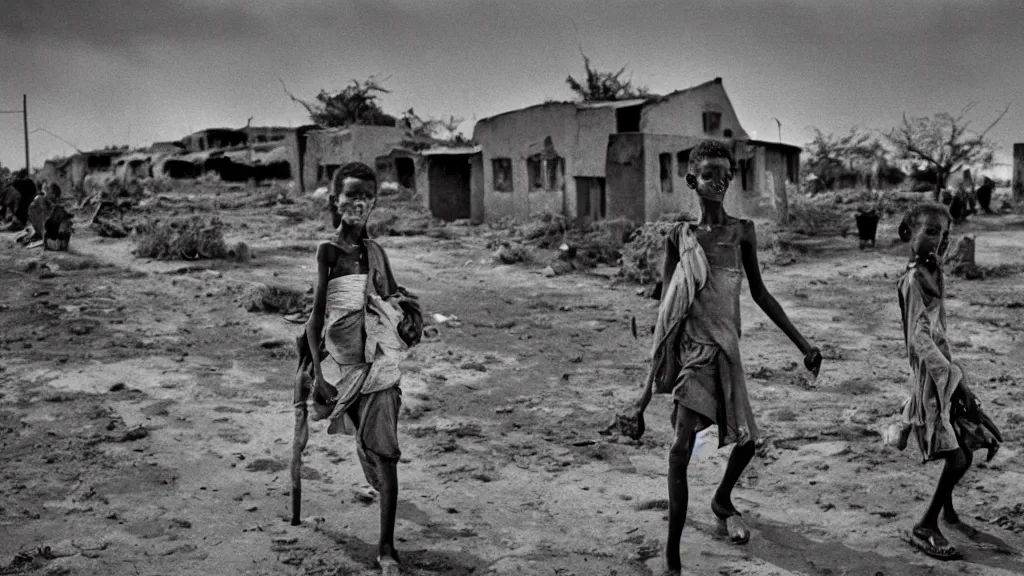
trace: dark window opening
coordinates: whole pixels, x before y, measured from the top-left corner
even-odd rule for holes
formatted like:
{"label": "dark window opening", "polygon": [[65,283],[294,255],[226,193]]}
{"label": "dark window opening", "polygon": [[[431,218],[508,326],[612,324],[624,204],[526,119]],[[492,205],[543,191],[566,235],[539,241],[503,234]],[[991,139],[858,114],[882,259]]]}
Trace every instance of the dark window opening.
{"label": "dark window opening", "polygon": [[393,162],[391,158],[386,156],[382,156],[375,159],[375,170],[378,175],[378,179],[382,181],[391,178],[385,178],[392,175],[393,169]]}
{"label": "dark window opening", "polygon": [[741,177],[741,189],[745,191],[749,190],[749,185],[748,174],[749,166],[750,162],[745,159],[739,159],[738,166]]}
{"label": "dark window opening", "polygon": [[659,156],[661,188],[662,193],[672,193],[672,155],[669,153],[661,153]]}
{"label": "dark window opening", "polygon": [[560,157],[556,157],[545,161],[545,165],[547,177],[547,190],[564,191],[564,160]]}
{"label": "dark window opening", "polygon": [[527,159],[528,191],[564,191],[564,160],[557,156],[544,160],[539,154]]}
{"label": "dark window opening", "polygon": [[796,155],[789,155],[787,158],[787,179],[791,182],[796,182],[798,178],[799,165],[798,167],[799,160]]}
{"label": "dark window opening", "polygon": [[394,159],[395,165],[395,169],[399,184],[402,188],[415,189],[415,164],[412,158],[404,157],[400,157]]}
{"label": "dark window opening", "polygon": [[261,136],[257,136],[255,140],[259,143],[262,143],[267,141],[267,139],[265,136],[259,135]]}
{"label": "dark window opening", "polygon": [[540,190],[544,188],[542,162],[539,157],[535,156],[527,159],[528,189],[530,191]]}
{"label": "dark window opening", "polygon": [[493,186],[496,191],[501,192],[513,192],[512,166],[510,158],[496,158],[492,160]]}
{"label": "dark window opening", "polygon": [[616,132],[621,133],[640,132],[640,127],[642,106],[634,106],[630,107],[620,108],[616,110]]}
{"label": "dark window opening", "polygon": [[732,130],[730,129],[725,129],[723,132],[723,136],[726,138],[732,138],[733,134]]}
{"label": "dark window opening", "polygon": [[340,169],[340,164],[329,164],[327,165],[318,165],[317,170],[317,182],[324,183],[330,182],[336,170]]}
{"label": "dark window opening", "polygon": [[703,124],[703,131],[707,134],[713,134],[719,130],[721,122],[721,112],[715,112],[707,111],[702,114]]}
{"label": "dark window opening", "polygon": [[89,156],[87,159],[87,167],[91,169],[104,169],[109,168],[112,164],[112,157],[108,156]]}
{"label": "dark window opening", "polygon": [[677,169],[679,177],[685,177],[688,171],[689,164],[689,160],[691,149],[687,149],[677,153],[676,157],[677,159]]}

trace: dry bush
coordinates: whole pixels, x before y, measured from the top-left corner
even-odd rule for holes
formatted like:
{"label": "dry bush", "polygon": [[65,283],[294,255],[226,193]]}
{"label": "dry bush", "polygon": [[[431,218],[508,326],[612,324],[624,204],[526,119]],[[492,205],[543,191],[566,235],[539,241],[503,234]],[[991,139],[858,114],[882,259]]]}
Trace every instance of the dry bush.
{"label": "dry bush", "polygon": [[620,276],[630,281],[642,284],[649,284],[657,281],[660,277],[660,267],[665,238],[668,234],[677,224],[676,222],[658,221],[647,223],[636,229],[631,235],[621,252],[621,259]]}
{"label": "dry bush", "polygon": [[591,267],[598,264],[615,265],[619,263],[624,247],[637,227],[634,222],[621,218],[611,220],[601,221],[588,225],[569,228],[564,237],[564,241],[575,253],[573,257],[577,264],[587,267]]}
{"label": "dry bush", "polygon": [[327,217],[329,200],[326,196],[321,196],[303,195],[291,203],[278,205],[271,211],[274,215],[287,217],[291,222],[298,222],[311,220],[313,221]]}
{"label": "dry bush", "polygon": [[301,313],[312,306],[312,295],[294,289],[278,285],[272,286],[261,284],[257,284],[247,291],[242,298],[242,306],[249,312],[288,313]]}
{"label": "dry bush", "polygon": [[428,211],[423,205],[419,196],[403,189],[403,192],[393,196],[380,199],[370,216],[367,229],[371,236],[413,236],[426,234],[431,227],[432,219]]}
{"label": "dry bush", "polygon": [[512,264],[533,262],[532,254],[526,246],[518,243],[502,243],[498,248],[494,256],[495,261],[504,264]]}
{"label": "dry bush", "polygon": [[836,205],[835,201],[819,200],[812,200],[802,196],[794,196],[791,200],[789,206],[789,223],[787,227],[794,232],[808,236],[845,236],[849,230],[853,222],[851,214]]}
{"label": "dry bush", "polygon": [[206,259],[221,259],[227,257],[228,249],[223,236],[224,223],[217,217],[192,216],[185,218],[180,218],[162,221],[154,219],[143,225],[136,242],[135,254],[139,257],[166,260],[183,259],[187,260]]}

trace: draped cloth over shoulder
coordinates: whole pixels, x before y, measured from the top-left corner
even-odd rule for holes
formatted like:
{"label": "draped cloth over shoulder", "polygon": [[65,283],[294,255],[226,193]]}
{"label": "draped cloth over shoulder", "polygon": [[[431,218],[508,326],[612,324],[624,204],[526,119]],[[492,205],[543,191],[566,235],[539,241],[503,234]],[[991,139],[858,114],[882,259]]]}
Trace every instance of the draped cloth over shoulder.
{"label": "draped cloth over shoulder", "polygon": [[746,221],[734,220],[703,233],[700,241],[688,223],[677,226],[667,237],[663,278],[671,278],[663,296],[655,331],[654,358],[655,392],[672,394],[677,407],[682,406],[700,415],[703,427],[718,424],[720,446],[753,440],[758,434],[746,388],[739,347],[741,333],[739,297],[743,275],[740,242]]}
{"label": "draped cloth over shoulder", "polygon": [[668,286],[663,290],[655,329],[652,354],[654,361],[655,392],[661,394],[670,393],[675,386],[680,369],[679,358],[672,352],[680,346],[683,327],[697,294],[706,284],[708,273],[708,260],[688,223],[682,223],[671,230],[665,241],[662,284]]}
{"label": "draped cloth over shoulder", "polygon": [[1002,440],[999,430],[983,412],[968,385],[965,372],[959,363],[952,361],[946,333],[943,280],[941,269],[935,279],[912,264],[898,282],[899,299],[907,353],[911,368],[909,383],[910,399],[904,404],[903,417],[904,425],[909,425],[922,453],[923,461],[929,461],[960,447],[961,442],[968,451],[987,447],[992,455]]}

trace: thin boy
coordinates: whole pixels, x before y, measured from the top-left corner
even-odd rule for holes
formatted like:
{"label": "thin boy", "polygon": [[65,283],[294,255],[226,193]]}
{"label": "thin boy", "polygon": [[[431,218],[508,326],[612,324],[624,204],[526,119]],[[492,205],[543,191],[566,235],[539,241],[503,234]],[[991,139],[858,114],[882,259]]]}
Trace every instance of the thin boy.
{"label": "thin boy", "polygon": [[393,543],[398,493],[397,464],[401,455],[396,431],[401,401],[399,364],[408,348],[418,343],[422,333],[422,315],[416,299],[396,283],[385,250],[367,235],[367,221],[377,199],[378,178],[371,168],[361,163],[350,163],[339,168],[331,180],[331,211],[336,232],[334,239],[319,245],[316,255],[318,274],[312,315],[306,325],[305,334],[298,339],[300,358],[295,392],[296,434],[293,458],[293,523],[297,522],[300,495],[297,465],[308,438],[306,426],[307,399],[312,388],[313,420],[328,418],[328,434],[340,432],[357,436],[357,451],[367,482],[381,494],[380,531],[377,562],[384,575],[398,574],[399,558]]}
{"label": "thin boy", "polygon": [[739,347],[741,333],[739,296],[745,272],[752,298],[769,317],[790,338],[804,357],[804,366],[816,376],[822,360],[820,352],[801,335],[763,283],[757,257],[757,241],[753,222],[728,215],[722,203],[735,171],[734,157],[724,141],[704,140],[691,153],[685,183],[698,194],[702,214],[697,224],[680,223],[666,237],[663,266],[661,304],[655,332],[653,367],[635,414],[636,427],[629,435],[638,440],[644,432],[643,413],[651,398],[652,386],[657,393],[672,393],[674,402],[672,421],[676,435],[669,456],[669,531],[665,554],[667,568],[674,572],[681,570],[679,544],[686,518],[688,502],[687,469],[697,433],[713,424],[718,424],[720,447],[735,443],[723,478],[710,507],[719,520],[719,528],[737,545],[749,541],[750,532],[731,500],[732,489],[755,453],[755,441],[759,435],[747,393]]}

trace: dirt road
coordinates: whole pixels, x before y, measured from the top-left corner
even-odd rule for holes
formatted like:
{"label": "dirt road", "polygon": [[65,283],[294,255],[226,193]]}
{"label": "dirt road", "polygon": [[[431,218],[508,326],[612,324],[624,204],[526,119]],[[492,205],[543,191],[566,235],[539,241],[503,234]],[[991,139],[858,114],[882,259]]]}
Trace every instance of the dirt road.
{"label": "dirt road", "polygon": [[[255,281],[306,289],[313,280],[313,224],[290,229],[257,210],[233,215],[233,232],[253,243],[252,264],[143,262],[130,256],[131,242],[104,240],[84,231],[72,239],[72,254],[29,252],[0,235],[0,456],[0,565],[47,545],[33,566],[45,574],[370,574],[378,529],[376,497],[365,484],[350,437],[328,436],[316,422],[306,456],[303,526],[288,525],[288,463],[292,430],[291,383],[295,359],[291,343],[300,328],[277,315],[245,312],[239,299]],[[665,528],[669,400],[656,397],[648,416],[649,430],[641,445],[597,433],[635,395],[646,372],[649,335],[636,342],[629,336],[629,318],[650,327],[657,309],[629,286],[595,273],[543,278],[538,269],[495,265],[482,237],[466,228],[449,240],[422,237],[384,240],[400,282],[420,295],[426,314],[457,315],[459,325],[444,325],[411,354],[403,386],[398,544],[408,574],[516,574],[637,575],[659,573]],[[974,539],[949,531],[966,559],[941,565],[899,542],[896,530],[910,526],[932,492],[939,466],[920,464],[915,446],[902,453],[882,446],[879,433],[900,406],[907,376],[894,282],[903,262],[903,246],[892,246],[893,230],[883,227],[878,251],[858,252],[855,238],[838,238],[789,260],[767,259],[766,282],[800,328],[825,350],[825,364],[816,383],[797,367],[801,357],[780,331],[744,296],[743,359],[756,414],[768,440],[741,481],[735,498],[755,531],[750,546],[734,547],[714,537],[709,501],[728,454],[708,432],[691,467],[691,517],[684,535],[683,560],[691,575],[1024,574],[1023,413],[1024,297],[1021,274],[974,282],[951,279],[948,310],[954,353],[969,369],[978,392],[1007,440],[994,462],[975,466],[957,493],[960,514],[983,533]],[[1002,216],[976,225],[979,264],[1018,263],[1024,225]]]}

